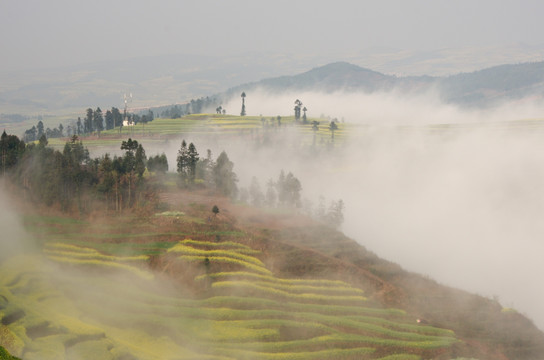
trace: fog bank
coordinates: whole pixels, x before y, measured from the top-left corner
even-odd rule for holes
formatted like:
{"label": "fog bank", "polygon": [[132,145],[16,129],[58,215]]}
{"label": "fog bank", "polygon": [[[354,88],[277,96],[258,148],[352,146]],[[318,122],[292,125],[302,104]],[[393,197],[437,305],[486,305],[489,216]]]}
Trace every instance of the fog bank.
{"label": "fog bank", "polygon": [[[515,308],[529,317],[544,330],[544,288],[538,280],[544,272],[541,256],[544,251],[544,223],[541,219],[544,208],[544,126],[537,121],[516,121],[522,119],[543,118],[543,105],[526,99],[483,110],[467,110],[443,103],[433,94],[406,95],[393,92],[381,94],[315,93],[287,94],[275,96],[261,92],[247,92],[246,107],[249,115],[291,115],[295,99],[300,99],[307,108],[309,117],[321,116],[342,119],[347,123],[365,126],[351,128],[352,135],[346,144],[337,145],[310,161],[307,157],[293,156],[293,148],[278,148],[250,152],[241,144],[229,152],[237,173],[246,178],[249,174],[260,175],[261,184],[281,169],[292,171],[301,180],[305,197],[315,201],[321,194],[330,199],[343,199],[346,205],[344,232],[381,257],[398,263],[406,269],[427,275],[441,283],[461,288],[484,296],[497,298],[503,306]],[[229,111],[239,106],[240,99],[234,99],[225,106]],[[455,124],[448,127],[436,124]]]}
{"label": "fog bank", "polygon": [[[269,92],[263,89],[258,89],[246,92],[245,104],[247,114],[253,116],[294,115],[294,100],[299,99],[307,109],[308,117],[328,117],[352,123],[372,125],[422,125],[445,124],[470,124],[486,122],[505,121],[543,117],[544,104],[536,99],[516,99],[509,102],[500,104],[492,108],[480,109],[464,109],[454,104],[447,104],[442,101],[437,90],[405,92],[394,90],[386,92],[367,93],[338,91],[330,93],[313,91],[289,92],[278,94]],[[235,97],[227,100],[223,106],[230,114],[239,115],[241,108],[241,97]]]}
{"label": "fog bank", "polygon": [[0,180],[0,227],[2,230],[2,235],[0,238],[0,263],[9,258],[22,252],[25,248],[27,244],[27,238],[20,218],[10,205],[14,203],[14,201],[9,195],[4,180]]}

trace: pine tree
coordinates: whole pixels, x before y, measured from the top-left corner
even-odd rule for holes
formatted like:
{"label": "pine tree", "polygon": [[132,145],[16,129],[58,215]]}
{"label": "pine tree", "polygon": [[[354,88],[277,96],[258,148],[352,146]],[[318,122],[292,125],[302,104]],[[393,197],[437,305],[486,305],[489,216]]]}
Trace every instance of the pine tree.
{"label": "pine tree", "polygon": [[213,174],[214,180],[216,187],[223,195],[227,196],[236,197],[238,190],[236,183],[238,180],[236,175],[233,171],[234,164],[230,161],[227,154],[223,151],[219,156],[213,169]]}
{"label": "pine tree", "polygon": [[96,107],[98,108],[94,111],[93,118],[93,124],[94,128],[98,133],[99,137],[100,136],[100,132],[104,130],[103,117],[100,107]]}
{"label": "pine tree", "polygon": [[180,174],[181,180],[182,185],[185,185],[188,178],[188,169],[189,161],[187,144],[185,140],[183,140],[180,149],[178,150],[177,163],[177,172]]}
{"label": "pine tree", "polygon": [[114,127],[118,127],[122,126],[123,116],[120,112],[118,108],[112,107],[111,112],[113,117],[114,123]]}
{"label": "pine tree", "polygon": [[89,134],[93,132],[94,129],[93,124],[93,110],[90,108],[88,108],[86,114],[86,116],[84,120],[84,132],[85,134]]}
{"label": "pine tree", "polygon": [[196,171],[196,177],[203,180],[207,186],[213,186],[213,174],[212,174],[215,163],[213,159],[211,150],[207,148],[207,154],[205,159],[200,159],[197,164]]}
{"label": "pine tree", "polygon": [[106,130],[110,130],[114,128],[114,120],[113,113],[109,110],[108,109],[105,115]]}
{"label": "pine tree", "polygon": [[125,155],[122,160],[122,166],[124,174],[123,179],[128,185],[128,205],[132,207],[132,190],[134,183],[133,179],[137,164],[136,159],[135,152],[138,150],[139,146],[138,142],[129,138],[128,141],[123,141],[121,145],[121,150],[126,150]]}
{"label": "pine tree", "polygon": [[143,145],[139,144],[136,150],[135,155],[135,170],[139,178],[141,179],[145,171],[146,167],[146,158],[145,151],[142,146]]}
{"label": "pine tree", "polygon": [[190,142],[188,149],[187,154],[188,176],[190,183],[193,184],[195,180],[196,174],[196,170],[197,164],[199,160],[199,155],[194,144]]}
{"label": "pine tree", "polygon": [[39,139],[44,135],[44,125],[42,121],[40,119],[37,124],[37,133],[36,138]]}
{"label": "pine tree", "polygon": [[166,155],[163,152],[161,155],[157,155],[153,157],[150,157],[147,162],[147,167],[150,172],[153,172],[164,173],[168,171],[168,163]]}

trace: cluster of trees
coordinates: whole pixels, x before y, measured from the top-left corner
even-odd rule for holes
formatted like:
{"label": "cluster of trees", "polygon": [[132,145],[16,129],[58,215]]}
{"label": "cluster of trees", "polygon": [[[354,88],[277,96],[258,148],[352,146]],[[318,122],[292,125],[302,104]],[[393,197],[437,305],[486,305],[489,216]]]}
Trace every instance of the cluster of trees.
{"label": "cluster of trees", "polygon": [[195,184],[196,174],[196,168],[199,161],[199,155],[195,146],[192,142],[188,146],[184,139],[178,152],[177,161],[177,171],[180,175],[181,179],[180,185],[181,183],[183,186]]}
{"label": "cluster of trees", "polygon": [[202,113],[210,109],[216,108],[217,113],[217,107],[218,99],[214,98],[206,97],[202,97],[195,100],[193,99],[189,102],[185,104],[177,105],[155,108],[162,118],[167,118],[174,119],[179,118],[185,115],[191,114]]}
{"label": "cluster of trees", "polygon": [[140,115],[136,114],[130,114],[125,112],[121,113],[119,109],[115,107],[113,107],[104,114],[98,106],[95,110],[89,107],[86,111],[86,117],[82,120],[79,116],[73,130],[73,135],[91,134],[95,132],[99,134],[104,130],[109,130],[123,126],[123,120],[127,119],[129,123],[133,124],[142,123],[146,123],[154,120],[154,116],[153,111],[150,110],[146,113]]}
{"label": "cluster of trees", "polygon": [[302,211],[313,218],[332,227],[337,228],[342,224],[344,219],[343,212],[345,207],[342,200],[334,201],[330,201],[327,208],[324,196],[319,197],[318,207],[314,209],[312,204],[307,200],[301,201],[301,193],[302,187],[300,182],[290,171],[286,176],[282,169],[276,181],[270,178],[266,185],[266,191],[263,191],[257,178],[253,177],[248,188],[241,188],[240,193],[239,200],[257,207],[264,207],[303,208]]}
{"label": "cluster of trees", "polygon": [[163,152],[161,155],[157,155],[149,157],[147,161],[147,169],[151,172],[162,174],[163,174],[167,172],[169,168],[167,158],[166,156]]}
{"label": "cluster of trees", "polygon": [[[297,98],[294,103],[295,103],[294,112],[295,110],[295,122],[299,122],[302,118],[302,124],[309,124],[306,113],[308,109],[304,106],[303,108],[303,103]],[[331,133],[331,140],[334,144],[334,134],[337,129],[338,131],[338,120],[339,119],[335,118],[330,121],[328,128]],[[316,141],[316,135],[319,129],[319,122],[314,120],[311,123],[314,134],[313,144],[315,147]],[[301,117],[301,110],[304,113]]]}
{"label": "cluster of trees", "polygon": [[295,115],[295,122],[299,122],[301,119],[301,109],[303,112],[302,119],[302,123],[305,124],[307,124],[308,123],[306,114],[307,110],[307,108],[306,107],[302,107],[303,103],[298,99],[296,99],[294,103],[295,103],[295,109],[294,107]]}
{"label": "cluster of trees", "polygon": [[148,110],[147,113],[139,114],[131,114],[121,113],[118,108],[113,107],[104,114],[99,106],[94,110],[88,107],[85,118],[78,117],[77,121],[71,125],[65,127],[61,124],[56,128],[52,129],[48,128],[44,129],[44,124],[40,119],[36,125],[25,131],[23,137],[24,141],[28,143],[34,141],[38,140],[44,135],[48,138],[70,137],[76,135],[78,136],[96,133],[100,134],[101,131],[108,130],[123,126],[123,121],[126,117],[132,123],[146,123],[154,120],[154,115],[152,110]]}
{"label": "cluster of trees", "polygon": [[[78,209],[81,213],[96,207],[97,201],[109,208],[118,211],[149,201],[156,201],[156,189],[143,176],[146,170],[146,154],[141,144],[131,139],[122,142],[121,149],[126,151],[123,156],[111,156],[106,154],[99,158],[91,159],[87,150],[77,136],[73,135],[70,141],[66,142],[62,152],[49,147],[44,133],[37,143],[26,144],[13,135],[8,135],[4,132],[0,140],[0,148],[2,152],[2,164],[3,174],[11,177],[14,182],[21,184],[25,195],[34,200],[50,206],[57,205],[64,211],[71,211]],[[153,156],[154,169],[160,172],[167,171],[166,155]]]}
{"label": "cluster of trees", "polygon": [[19,160],[22,156],[24,152],[25,148],[25,143],[18,138],[17,136],[13,135],[7,135],[5,129],[0,137],[0,158],[1,170],[3,175],[17,164]]}
{"label": "cluster of trees", "polygon": [[282,170],[276,180],[270,179],[266,185],[266,192],[263,191],[257,178],[253,176],[249,188],[242,188],[240,192],[240,201],[248,203],[258,207],[266,206],[269,207],[288,207],[297,208],[301,207],[301,193],[302,187],[300,182],[290,171],[286,176],[284,171]]}
{"label": "cluster of trees", "polygon": [[[31,127],[33,128],[28,129],[24,132],[23,139],[26,142],[30,142],[35,141],[39,139],[44,135],[48,138],[58,138],[64,136],[64,127],[61,123],[57,128],[50,129],[49,127],[44,129],[44,125],[42,121],[43,120],[39,120],[36,126]],[[66,129],[69,130],[71,129]]]}
{"label": "cluster of trees", "polygon": [[[7,135],[5,130],[0,138],[0,157],[2,174],[10,176],[23,187],[24,193],[33,199],[50,206],[57,204],[64,211],[78,210],[83,213],[95,207],[98,200],[108,208],[118,211],[140,204],[157,201],[157,189],[149,178],[144,176],[146,171],[160,174],[168,171],[168,163],[165,153],[147,158],[144,148],[138,141],[130,139],[121,142],[121,150],[125,151],[122,156],[111,156],[106,154],[98,158],[91,159],[88,152],[76,134],[66,143],[62,152],[49,147],[45,134],[35,143],[26,144],[15,135]],[[208,148],[206,158],[201,158],[194,144],[183,140],[177,156],[177,169],[181,187],[204,186],[216,189],[220,194],[234,198],[239,195],[240,200],[256,206],[302,208],[301,196],[302,186],[299,180],[290,172],[286,174],[283,169],[276,180],[270,179],[266,185],[266,191],[262,190],[257,178],[253,177],[249,188],[243,188],[239,193],[237,185],[238,179],[234,169],[234,165],[224,150],[215,160]],[[321,198],[317,210],[308,212],[317,219],[337,228],[343,221],[343,213],[344,205],[342,200],[331,202],[327,208]]]}
{"label": "cluster of trees", "polygon": [[159,113],[161,117],[164,118],[176,119],[181,117],[186,114],[187,114],[187,110],[186,108],[181,106],[182,105],[173,105],[175,106],[167,107]]}
{"label": "cluster of trees", "polygon": [[200,158],[196,146],[191,142],[188,146],[185,140],[183,140],[177,156],[177,171],[180,176],[179,184],[183,187],[189,187],[197,185],[203,185],[214,188],[220,193],[225,196],[236,197],[238,193],[237,183],[238,179],[236,174],[233,170],[234,164],[223,150],[216,160],[213,159],[211,150],[208,149],[206,158]]}
{"label": "cluster of trees", "polygon": [[342,224],[344,220],[344,216],[343,214],[345,207],[344,203],[342,199],[336,201],[332,200],[329,203],[328,208],[325,204],[325,198],[321,196],[316,210],[308,209],[311,216],[320,221],[332,227],[337,228]]}
{"label": "cluster of trees", "polygon": [[154,120],[154,113],[150,108],[148,111],[143,113],[137,114],[127,114],[127,117],[130,117],[129,121],[134,124],[138,124],[140,123],[145,124]]}

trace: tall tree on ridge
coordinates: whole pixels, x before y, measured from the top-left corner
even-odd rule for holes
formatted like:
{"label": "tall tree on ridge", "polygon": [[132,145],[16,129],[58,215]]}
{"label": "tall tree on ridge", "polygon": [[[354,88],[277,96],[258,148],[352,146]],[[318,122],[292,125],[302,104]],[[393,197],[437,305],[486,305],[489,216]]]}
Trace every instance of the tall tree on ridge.
{"label": "tall tree on ridge", "polygon": [[120,112],[118,108],[114,107],[112,107],[111,112],[113,117],[114,123],[114,127],[118,127],[122,126],[123,119],[123,115]]}
{"label": "tall tree on ridge", "polygon": [[107,110],[105,115],[105,119],[106,127],[105,125],[106,130],[109,130],[114,128],[114,119],[112,111],[108,110]]}
{"label": "tall tree on ridge", "polygon": [[86,112],[86,116],[84,120],[84,133],[86,134],[90,134],[93,130],[94,129],[93,124],[93,112],[92,108],[88,108]]}
{"label": "tall tree on ridge", "polygon": [[245,116],[246,115],[245,100],[246,95],[245,92],[242,92],[241,96],[242,100],[242,107],[240,115],[243,116]]}
{"label": "tall tree on ridge", "polygon": [[216,161],[215,165],[213,169],[213,174],[214,180],[216,187],[223,195],[227,196],[236,197],[238,190],[236,183],[238,180],[236,175],[233,170],[234,165],[229,159],[227,154],[223,151],[219,156]]}
{"label": "tall tree on ridge", "polygon": [[178,149],[177,164],[177,172],[180,174],[181,180],[182,185],[185,185],[188,178],[188,163],[189,165],[188,151],[187,144],[185,140],[182,140],[181,146],[179,150]]}
{"label": "tall tree on ridge", "polygon": [[294,107],[295,113],[295,120],[297,123],[300,119],[301,115],[300,116],[302,103],[299,99],[296,99],[295,102],[295,109]]}
{"label": "tall tree on ridge", "polygon": [[77,134],[78,136],[81,135],[81,134],[83,130],[83,125],[80,117],[79,116],[76,124],[77,128]]}
{"label": "tall tree on ridge", "polygon": [[126,151],[125,155],[122,160],[122,165],[124,169],[125,174],[125,178],[128,183],[128,203],[130,207],[132,204],[132,194],[133,178],[137,163],[136,162],[135,152],[137,151],[139,146],[138,141],[130,139],[129,137],[128,141],[122,141],[121,149]]}
{"label": "tall tree on ridge", "polygon": [[37,133],[36,138],[41,138],[44,133],[44,125],[42,121],[40,119],[37,124]]}
{"label": "tall tree on ridge", "polygon": [[196,174],[196,170],[197,164],[199,160],[199,155],[194,144],[191,142],[189,145],[187,154],[188,166],[188,175],[190,183],[193,184],[195,180]]}
{"label": "tall tree on ridge", "polygon": [[94,111],[93,120],[94,129],[98,132],[98,136],[100,136],[100,132],[104,130],[103,117],[100,107],[96,107],[98,108]]}

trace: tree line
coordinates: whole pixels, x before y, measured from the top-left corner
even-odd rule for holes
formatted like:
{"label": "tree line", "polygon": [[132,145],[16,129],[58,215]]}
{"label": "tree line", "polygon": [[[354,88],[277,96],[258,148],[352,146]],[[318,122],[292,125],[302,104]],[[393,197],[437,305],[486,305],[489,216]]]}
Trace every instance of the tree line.
{"label": "tree line", "polygon": [[178,182],[179,186],[187,188],[203,186],[214,189],[223,195],[257,207],[303,209],[304,213],[321,222],[333,227],[339,227],[343,222],[344,218],[343,214],[344,208],[343,200],[330,201],[327,207],[324,198],[320,197],[316,210],[308,201],[301,198],[302,185],[298,178],[291,172],[286,173],[282,169],[276,180],[269,179],[266,185],[266,191],[263,191],[257,178],[253,177],[248,188],[244,187],[239,189],[237,185],[238,178],[234,170],[234,164],[223,150],[215,161],[212,156],[211,150],[207,150],[206,158],[201,158],[195,145],[182,140],[176,159],[177,163]]}
{"label": "tree line", "polygon": [[100,134],[103,130],[109,130],[122,127],[124,119],[133,124],[146,123],[154,120],[154,114],[152,110],[148,110],[147,113],[140,114],[126,113],[124,110],[122,114],[118,108],[113,107],[104,114],[99,106],[95,110],[88,108],[84,117],[78,117],[77,121],[65,127],[61,124],[57,127],[52,129],[44,127],[43,121],[39,120],[37,124],[31,128],[26,130],[23,135],[23,140],[27,143],[38,140],[44,135],[48,138],[55,138],[88,135],[94,133]]}
{"label": "tree line", "polygon": [[203,186],[215,189],[222,195],[234,198],[238,195],[237,183],[239,179],[234,171],[234,164],[229,158],[226,152],[222,151],[218,157],[214,160],[210,149],[207,150],[207,155],[204,159],[200,157],[195,145],[191,142],[188,146],[186,140],[183,140],[177,154],[177,171],[179,175],[179,180],[178,184],[182,187],[188,187]]}
{"label": "tree line", "polygon": [[[156,202],[158,198],[156,184],[143,177],[147,167],[147,159],[144,148],[135,140],[130,139],[121,142],[121,149],[125,151],[122,156],[111,156],[107,154],[97,158],[90,158],[89,153],[77,136],[73,135],[61,151],[50,148],[44,133],[37,143],[26,144],[15,135],[8,135],[4,132],[0,138],[1,162],[4,175],[10,177],[13,182],[21,185],[24,196],[48,206],[57,206],[64,211],[78,211],[82,213],[88,212],[101,204],[108,209],[119,211],[139,205]],[[166,156],[162,154],[150,158],[153,169],[160,172],[167,172]]]}
{"label": "tree line", "polygon": [[335,228],[339,227],[344,221],[343,214],[345,207],[342,199],[336,201],[332,200],[327,205],[324,197],[320,195],[316,209],[309,200],[301,198],[302,189],[302,185],[298,178],[290,172],[286,175],[282,169],[277,179],[269,179],[266,184],[266,190],[263,190],[257,178],[254,175],[248,188],[241,188],[240,193],[239,200],[256,207],[281,208],[292,208],[301,209],[301,212],[311,217],[316,220]]}
{"label": "tree line", "polygon": [[[73,135],[61,151],[50,148],[44,133],[38,141],[27,144],[14,135],[7,135],[5,131],[0,138],[1,163],[2,173],[21,186],[25,197],[48,206],[57,206],[64,211],[88,212],[101,204],[111,210],[119,211],[137,206],[156,205],[161,181],[160,176],[143,176],[147,173],[164,174],[169,170],[167,156],[164,154],[147,157],[143,146],[136,140],[129,139],[121,142],[120,149],[125,151],[122,156],[111,156],[107,153],[97,158],[92,158],[77,135]],[[233,170],[234,165],[224,151],[214,160],[209,149],[206,157],[201,159],[194,145],[183,141],[177,159],[177,169],[180,179],[179,183],[181,187],[206,186],[216,189],[221,195],[236,197],[238,190],[236,183],[238,179]]]}
{"label": "tree line", "polygon": [[[124,209],[146,206],[157,207],[162,175],[169,170],[167,156],[163,154],[147,157],[143,146],[136,140],[129,139],[121,142],[120,149],[124,151],[123,155],[111,157],[108,153],[93,159],[77,135],[73,135],[61,151],[50,148],[44,133],[38,141],[27,144],[14,135],[7,135],[5,130],[0,138],[0,162],[2,174],[21,186],[24,196],[48,206],[57,206],[64,211],[77,211],[84,214],[99,207],[120,212]],[[291,172],[286,174],[282,169],[277,180],[268,180],[266,192],[262,191],[258,181],[254,176],[248,188],[237,189],[238,178],[234,170],[234,164],[223,150],[215,160],[210,149],[206,150],[206,156],[201,158],[195,145],[183,140],[176,159],[179,186],[184,188],[205,187],[216,190],[219,194],[257,206],[300,208],[304,205],[301,196],[302,184]],[[343,201],[331,202],[328,211],[321,202],[313,217],[334,226],[339,226],[343,220]]]}
{"label": "tree line", "polygon": [[[168,118],[173,119],[180,118],[185,115],[195,114],[202,113],[207,110],[213,109],[215,107],[217,113],[217,105],[219,101],[214,97],[202,97],[197,99],[191,99],[188,103],[172,105],[153,108],[162,118]],[[221,106],[221,111],[224,110]]]}

